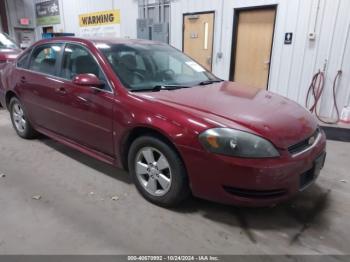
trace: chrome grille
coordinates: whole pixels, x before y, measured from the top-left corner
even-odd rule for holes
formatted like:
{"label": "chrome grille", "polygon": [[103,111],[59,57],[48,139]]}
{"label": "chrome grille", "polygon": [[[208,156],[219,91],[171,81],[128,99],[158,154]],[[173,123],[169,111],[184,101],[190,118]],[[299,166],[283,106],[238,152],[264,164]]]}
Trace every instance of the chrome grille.
{"label": "chrome grille", "polygon": [[[316,140],[320,132],[319,128],[318,127],[315,132],[312,135],[298,143],[288,147],[288,151],[293,155],[301,152],[312,146]],[[310,143],[310,139],[313,137],[315,141],[312,143]]]}
{"label": "chrome grille", "polygon": [[255,190],[238,188],[226,186],[223,186],[224,190],[229,193],[240,197],[249,198],[257,198],[261,199],[266,198],[277,198],[282,196],[286,194],[288,190],[283,189],[267,190]]}

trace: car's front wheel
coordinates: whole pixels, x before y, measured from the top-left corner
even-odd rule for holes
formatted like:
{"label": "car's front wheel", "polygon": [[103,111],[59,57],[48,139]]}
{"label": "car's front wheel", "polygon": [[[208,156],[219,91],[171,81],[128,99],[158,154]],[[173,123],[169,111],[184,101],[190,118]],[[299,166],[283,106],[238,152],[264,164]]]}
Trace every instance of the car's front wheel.
{"label": "car's front wheel", "polygon": [[27,139],[31,139],[35,137],[37,133],[36,132],[31,125],[27,117],[26,111],[21,103],[18,98],[14,97],[13,97],[10,102],[9,107],[10,114],[13,126],[17,134],[21,137]]}
{"label": "car's front wheel", "polygon": [[129,170],[133,177],[136,186],[139,191],[145,198],[151,202],[161,206],[171,207],[177,205],[188,197],[190,193],[189,184],[187,177],[186,170],[182,161],[177,152],[167,143],[161,139],[153,136],[143,136],[136,139],[132,144],[130,149],[128,158]]}

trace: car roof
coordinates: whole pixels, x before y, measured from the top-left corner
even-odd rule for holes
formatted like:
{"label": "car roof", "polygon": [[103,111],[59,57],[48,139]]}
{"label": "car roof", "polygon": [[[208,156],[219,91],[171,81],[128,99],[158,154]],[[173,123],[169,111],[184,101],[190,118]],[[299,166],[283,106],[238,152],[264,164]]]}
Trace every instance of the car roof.
{"label": "car roof", "polygon": [[159,44],[164,44],[164,43],[153,41],[141,39],[116,38],[107,38],[99,37],[91,38],[69,37],[53,37],[55,38],[45,39],[41,40],[35,43],[35,45],[57,42],[74,42],[87,44],[91,44],[91,43],[95,45],[98,44],[142,44],[146,45]]}

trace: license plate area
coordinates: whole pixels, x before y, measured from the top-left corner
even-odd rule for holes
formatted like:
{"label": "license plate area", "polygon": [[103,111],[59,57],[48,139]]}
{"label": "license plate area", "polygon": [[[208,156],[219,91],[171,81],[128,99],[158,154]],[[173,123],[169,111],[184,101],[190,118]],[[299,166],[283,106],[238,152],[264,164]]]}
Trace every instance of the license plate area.
{"label": "license plate area", "polygon": [[320,172],[324,165],[326,156],[326,153],[324,152],[315,159],[313,164],[313,168],[300,175],[300,181],[299,190],[301,191],[305,189],[315,181],[318,176],[319,176]]}

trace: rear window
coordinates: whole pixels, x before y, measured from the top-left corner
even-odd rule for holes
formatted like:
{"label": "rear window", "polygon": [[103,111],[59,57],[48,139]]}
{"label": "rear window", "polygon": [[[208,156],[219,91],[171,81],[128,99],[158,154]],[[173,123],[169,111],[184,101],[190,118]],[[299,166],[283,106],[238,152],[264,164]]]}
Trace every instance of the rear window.
{"label": "rear window", "polygon": [[37,47],[34,51],[30,62],[29,69],[33,71],[39,72],[51,75],[56,75],[57,73],[57,66],[58,58],[62,49],[63,44],[58,44],[54,43],[56,44],[49,44]]}
{"label": "rear window", "polygon": [[28,61],[31,51],[32,50],[27,50],[22,56],[18,58],[17,63],[17,67],[21,68],[25,68],[25,70],[28,66]]}

